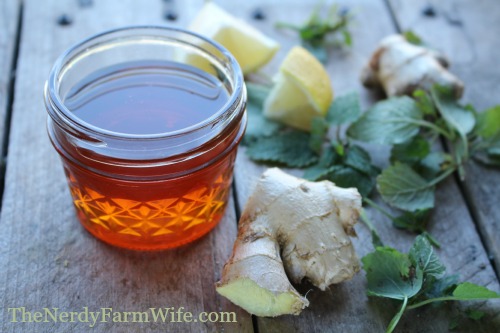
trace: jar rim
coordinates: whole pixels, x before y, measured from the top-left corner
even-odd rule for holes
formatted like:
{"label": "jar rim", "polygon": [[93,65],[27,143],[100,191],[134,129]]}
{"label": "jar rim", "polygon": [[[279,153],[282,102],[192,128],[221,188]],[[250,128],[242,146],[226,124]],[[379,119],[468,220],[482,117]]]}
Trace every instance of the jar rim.
{"label": "jar rim", "polygon": [[[223,46],[218,42],[186,29],[170,26],[148,25],[134,25],[110,29],[90,36],[74,44],[64,51],[57,59],[52,68],[45,88],[46,96],[46,102],[50,103],[49,114],[52,119],[57,123],[59,123],[55,116],[65,123],[74,128],[78,128],[105,137],[118,139],[145,140],[165,139],[190,134],[217,123],[225,117],[226,113],[236,110],[236,107],[243,92],[244,87],[243,74],[240,66],[233,55]],[[232,90],[228,99],[225,104],[220,107],[218,111],[214,113],[209,117],[195,124],[177,130],[165,132],[149,134],[135,134],[116,132],[112,131],[96,126],[84,121],[78,117],[66,107],[60,95],[58,87],[58,81],[67,63],[77,56],[86,53],[88,49],[74,54],[78,49],[99,39],[99,38],[128,31],[138,31],[141,30],[171,32],[183,34],[197,39],[202,43],[207,43],[221,54],[231,68]]]}

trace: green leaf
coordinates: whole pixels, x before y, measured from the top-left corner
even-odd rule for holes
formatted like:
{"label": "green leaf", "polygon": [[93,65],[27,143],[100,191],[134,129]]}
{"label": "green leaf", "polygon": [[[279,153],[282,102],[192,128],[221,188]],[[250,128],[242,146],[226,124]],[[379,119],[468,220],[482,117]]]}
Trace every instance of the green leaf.
{"label": "green leaf", "polygon": [[491,108],[477,115],[477,122],[476,126],[475,131],[481,137],[486,139],[494,137],[500,133],[500,105]]}
{"label": "green leaf", "polygon": [[369,154],[359,146],[349,146],[344,149],[342,157],[338,152],[339,146],[333,146],[333,142],[331,145],[325,148],[317,164],[312,166],[305,171],[304,178],[315,181],[325,179],[332,181],[338,186],[347,188],[352,187],[357,188],[360,193],[363,197],[367,197],[372,191],[375,185],[375,177],[380,171],[371,164],[371,160]]}
{"label": "green leaf", "polygon": [[430,299],[442,297],[451,295],[452,291],[456,288],[459,278],[457,274],[453,275],[449,275],[438,279],[434,279],[432,283],[426,291],[425,296]]}
{"label": "green leaf", "polygon": [[420,110],[426,115],[434,116],[436,115],[436,111],[433,100],[432,99],[429,95],[427,91],[418,89],[419,90],[414,91],[412,95]]}
{"label": "green leaf", "polygon": [[419,175],[409,166],[398,162],[383,171],[377,178],[377,187],[384,200],[389,204],[397,208],[409,211],[423,210],[434,207],[434,198],[435,186],[430,182],[426,180]]}
{"label": "green leaf", "polygon": [[352,36],[350,32],[346,29],[342,30],[342,32],[344,40],[344,44],[347,46],[352,46]]}
{"label": "green leaf", "polygon": [[340,187],[347,188],[353,187],[356,188],[362,197],[367,197],[372,191],[375,185],[375,181],[373,177],[370,176],[348,166],[340,166],[340,165],[331,168],[327,174],[321,178],[327,179],[331,181]]}
{"label": "green leaf", "polygon": [[424,178],[428,180],[434,179],[437,175],[443,171],[443,166],[445,166],[446,161],[451,161],[451,157],[449,154],[441,152],[432,152],[420,161],[414,165],[414,170],[420,175]]}
{"label": "green leaf", "polygon": [[458,284],[452,294],[455,300],[480,300],[489,299],[500,298],[500,294],[481,286],[468,282],[465,282]]}
{"label": "green leaf", "polygon": [[430,209],[424,210],[418,210],[414,212],[405,211],[399,216],[391,220],[396,228],[405,229],[413,232],[420,233],[424,232],[426,230],[426,226],[429,220],[430,214]]}
{"label": "green leaf", "polygon": [[404,32],[403,35],[408,42],[415,45],[419,45],[420,46],[424,44],[420,36],[419,36],[412,31],[410,30],[408,30]]}
{"label": "green leaf", "polygon": [[418,267],[413,267],[408,256],[388,247],[379,247],[373,252],[368,254],[362,258],[363,268],[365,270],[367,279],[367,295],[403,300],[406,298],[410,298],[418,293],[422,287],[423,279],[422,270]]}
{"label": "green leaf", "polygon": [[394,145],[391,150],[391,154],[390,161],[393,163],[399,161],[411,165],[420,161],[426,157],[430,152],[430,146],[427,140],[420,136],[416,136],[411,140],[401,144]]}
{"label": "green leaf", "polygon": [[455,129],[460,135],[464,137],[474,129],[475,125],[475,118],[474,114],[471,110],[461,106],[456,101],[453,95],[443,87],[433,87],[431,90],[431,94],[439,112],[443,118],[451,128]]}
{"label": "green leaf", "polygon": [[310,136],[308,133],[297,131],[289,131],[287,132],[283,132],[271,137],[261,137],[251,143],[246,151],[247,154],[252,160],[260,162],[274,162],[289,167],[305,167],[317,162],[318,156],[309,148],[309,140]]}
{"label": "green leaf", "polygon": [[370,109],[366,112],[354,123],[349,128],[347,133],[351,138],[368,142],[384,144],[400,144],[408,141],[418,134],[422,121],[423,114],[414,100],[406,96],[391,98],[377,103]]}
{"label": "green leaf", "polygon": [[323,179],[325,179],[329,173],[335,170],[338,166],[327,166],[313,165],[305,170],[304,175],[303,173],[303,178],[312,181],[317,181]]}
{"label": "green leaf", "polygon": [[347,148],[344,159],[344,164],[358,171],[370,176],[374,175],[374,168],[371,163],[371,158],[368,152],[362,148],[355,145],[353,145]]}
{"label": "green leaf", "polygon": [[248,83],[246,83],[248,98],[246,110],[247,112],[247,126],[243,143],[246,145],[260,137],[270,136],[278,132],[278,131],[284,127],[280,124],[264,117],[262,110],[263,103],[269,92],[271,89],[265,86]]}
{"label": "green leaf", "polygon": [[433,248],[425,236],[419,235],[416,239],[412,247],[409,252],[409,257],[414,265],[418,265],[423,272],[424,276],[431,276],[437,278],[441,277],[445,271],[445,266],[441,262],[435,253]]}
{"label": "green leaf", "polygon": [[483,138],[482,144],[485,148],[485,150],[489,156],[484,159],[488,164],[493,165],[497,165],[496,160],[498,160],[500,156],[500,105],[489,109],[482,113],[477,115],[477,122],[475,130],[476,134]]}
{"label": "green leaf", "polygon": [[252,103],[258,106],[263,106],[265,100],[269,94],[272,87],[268,86],[249,82],[245,82],[245,84],[247,92],[247,99],[249,103]]}
{"label": "green leaf", "polygon": [[321,62],[326,62],[327,58],[326,49],[328,42],[327,36],[335,34],[342,34],[343,43],[349,46],[352,42],[352,38],[347,28],[352,19],[351,15],[340,13],[337,6],[333,4],[328,11],[324,10],[321,4],[313,10],[313,11],[309,19],[301,26],[296,25],[283,22],[278,22],[275,26],[278,28],[285,28],[298,32],[300,38],[304,47],[308,48]]}
{"label": "green leaf", "polygon": [[335,98],[328,111],[326,118],[326,120],[332,124],[337,125],[345,124],[356,121],[360,117],[361,113],[361,108],[359,98],[359,94],[356,92],[350,92],[352,93],[345,94]]}
{"label": "green leaf", "polygon": [[338,154],[333,146],[327,146],[323,151],[319,159],[318,163],[306,169],[303,178],[313,181],[316,181],[323,178],[336,167],[337,164],[341,163],[341,158]]}
{"label": "green leaf", "polygon": [[309,144],[310,148],[319,155],[321,153],[324,140],[329,128],[328,124],[323,117],[313,117],[311,124],[311,134]]}

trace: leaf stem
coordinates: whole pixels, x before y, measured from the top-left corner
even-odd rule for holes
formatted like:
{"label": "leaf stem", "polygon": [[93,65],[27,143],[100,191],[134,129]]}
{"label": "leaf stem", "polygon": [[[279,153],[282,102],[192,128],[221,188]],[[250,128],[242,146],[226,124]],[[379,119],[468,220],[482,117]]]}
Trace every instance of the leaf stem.
{"label": "leaf stem", "polygon": [[441,297],[428,299],[408,306],[407,309],[414,309],[428,304],[434,302],[444,301],[457,300],[457,298],[453,296],[444,296],[446,297]]}
{"label": "leaf stem", "polygon": [[371,232],[372,238],[372,243],[374,247],[375,248],[379,246],[384,246],[383,242],[382,242],[378,233],[374,225],[370,219],[368,217],[365,210],[363,209],[362,209],[360,214],[361,220],[368,228]]}
{"label": "leaf stem", "polygon": [[446,178],[451,174],[456,171],[456,167],[454,166],[449,168],[439,176],[434,179],[428,183],[428,187],[433,186],[437,184]]}
{"label": "leaf stem", "polygon": [[438,248],[441,248],[441,244],[427,231],[423,231],[421,234],[427,238],[431,244]]}
{"label": "leaf stem", "polygon": [[336,140],[341,144],[342,144],[341,131],[340,126],[337,126],[335,132]]}
{"label": "leaf stem", "polygon": [[280,28],[285,28],[294,30],[299,31],[303,28],[297,25],[292,24],[285,22],[278,22],[275,24],[275,28],[282,29]]}
{"label": "leaf stem", "polygon": [[[390,333],[394,330],[402,316],[407,307],[408,297],[405,297],[403,301],[403,303],[400,309],[397,314],[393,317],[386,330],[386,333]],[[408,309],[410,308],[409,306]]]}
{"label": "leaf stem", "polygon": [[363,198],[363,201],[367,204],[381,213],[390,219],[393,220],[394,218],[388,211],[370,199],[368,198]]}
{"label": "leaf stem", "polygon": [[423,120],[414,120],[414,121],[415,124],[419,124],[420,126],[429,128],[438,133],[451,140],[452,137],[450,133],[446,131],[442,128],[436,125],[431,122]]}

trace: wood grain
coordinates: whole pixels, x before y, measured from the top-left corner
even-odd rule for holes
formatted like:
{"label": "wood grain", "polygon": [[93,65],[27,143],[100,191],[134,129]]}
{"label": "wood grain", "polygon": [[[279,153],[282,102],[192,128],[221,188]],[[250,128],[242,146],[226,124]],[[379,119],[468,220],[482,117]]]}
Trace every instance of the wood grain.
{"label": "wood grain", "polygon": [[[24,15],[14,106],[4,202],[0,218],[0,295],[3,309],[0,332],[50,332],[91,331],[86,323],[45,324],[11,323],[6,308],[25,306],[30,311],[52,306],[69,311],[80,311],[84,305],[95,311],[104,306],[123,311],[141,311],[150,307],[184,307],[195,314],[204,311],[235,311],[239,321],[235,324],[198,323],[142,324],[101,323],[92,332],[252,332],[251,316],[215,293],[213,283],[218,279],[223,264],[229,255],[236,232],[234,202],[230,206],[223,220],[214,232],[194,244],[172,251],[157,253],[137,253],[119,250],[101,243],[83,231],[76,219],[58,156],[51,147],[45,132],[45,112],[42,99],[43,84],[56,57],[65,49],[85,36],[108,28],[133,24],[173,24],[163,20],[164,10],[171,7],[180,14],[176,25],[186,26],[204,1],[116,0],[94,0],[92,6],[80,7],[78,2],[25,0]],[[298,317],[257,318],[258,332],[382,332],[397,309],[396,304],[366,297],[364,272],[352,280],[322,292],[305,283],[297,287],[311,302],[311,306]],[[430,230],[444,246],[439,252],[450,273],[459,273],[462,278],[499,291],[499,285],[455,180],[450,178],[437,192],[438,207],[432,218]],[[354,45],[351,51],[333,51],[328,66],[337,95],[357,89],[366,108],[378,97],[361,87],[358,80],[360,69],[380,39],[395,30],[384,0],[341,0],[341,4],[354,9],[357,19],[353,29]],[[287,51],[299,41],[293,33],[275,30],[273,26],[277,20],[302,23],[312,10],[313,3],[299,0],[261,0],[240,2],[221,0],[217,2],[236,15],[250,21],[252,11],[259,6],[265,13],[267,20],[250,22],[282,43],[281,51],[263,71],[273,74]],[[457,332],[500,332],[500,302],[480,302],[413,310],[403,317],[397,332],[446,332],[450,319],[463,309],[479,308],[488,314],[480,323],[464,320]],[[474,52],[464,47],[469,41],[457,37],[464,32],[435,29],[436,36],[455,40],[449,50],[459,59],[453,68],[462,61],[472,66],[476,57],[493,66],[495,60],[487,45],[498,42],[493,31],[486,32]],[[236,199],[240,210],[246,201],[254,183],[264,168],[249,161],[241,148],[238,156],[235,177]],[[394,229],[384,217],[374,211],[369,211],[386,244],[406,252],[415,236]],[[488,1],[459,0],[453,9],[462,15],[464,10],[471,10],[475,15],[461,17],[470,26],[468,18],[480,21],[478,15],[489,11]],[[425,1],[393,1],[398,16],[405,14],[405,24],[416,24],[418,33],[425,25],[420,16],[406,14]],[[358,236],[354,243],[360,257],[372,250],[370,235],[364,226],[357,225]],[[471,71],[476,81],[494,91],[489,68],[478,66],[477,71],[464,65],[462,71]],[[494,211],[499,189],[482,184],[481,191],[497,195],[485,198],[484,204]],[[466,98],[477,99],[481,109],[493,103],[483,102],[481,85],[475,90],[467,90]],[[387,151],[380,147],[367,146],[379,164],[387,158]],[[56,25],[56,18],[64,12],[72,17],[74,24],[63,27]],[[485,171],[479,170],[471,179],[480,179]],[[483,214],[499,214],[482,207]],[[496,180],[487,173],[490,183]],[[452,0],[442,1],[451,6]],[[471,8],[479,2],[479,8]]]}
{"label": "wood grain", "polygon": [[[18,73],[15,90],[15,98],[4,201],[0,224],[0,296],[2,311],[0,332],[166,332],[252,332],[251,316],[216,294],[214,285],[231,250],[236,230],[235,206],[231,201],[224,218],[214,232],[191,245],[170,251],[155,253],[137,253],[120,250],[101,243],[85,232],[77,221],[58,156],[50,144],[45,129],[46,114],[42,97],[43,86],[55,58],[65,49],[82,38],[105,29],[129,24],[163,24],[163,2],[154,0],[140,1],[94,1],[92,6],[80,8],[77,1],[65,2],[55,0],[45,1],[29,0],[24,2],[24,15]],[[65,311],[82,311],[83,306],[97,312],[102,307],[110,307],[119,311],[145,311],[151,307],[183,307],[196,316],[203,311],[211,312],[215,311],[236,312],[238,323],[100,323],[92,329],[85,323],[12,323],[7,308],[24,307],[32,311],[55,307]],[[72,16],[73,24],[64,27],[56,24],[57,17],[64,13]],[[183,23],[181,13],[178,25]]]}
{"label": "wood grain", "polygon": [[[437,47],[451,59],[451,71],[465,82],[465,94],[463,98],[464,103],[471,103],[480,111],[500,103],[500,98],[497,92],[500,86],[500,69],[496,50],[500,49],[500,40],[495,34],[500,28],[500,7],[496,1],[490,0],[468,1],[464,0],[456,1],[449,0],[443,1],[409,1],[392,0],[391,3],[397,20],[403,29],[411,29],[423,37],[426,42]],[[500,170],[483,166],[473,161],[467,167],[467,180],[462,185],[482,237],[496,267],[497,276],[500,276],[500,207],[498,203],[500,196]],[[421,14],[422,9],[430,4],[434,7],[436,13],[436,17],[426,17]]]}
{"label": "wood grain", "polygon": [[[5,135],[7,115],[11,106],[10,104],[11,80],[14,74],[13,69],[14,64],[13,59],[15,55],[16,41],[18,26],[20,4],[19,0],[5,0],[0,3],[0,154],[7,154],[4,150],[3,152]],[[3,171],[3,160],[0,169]]]}
{"label": "wood grain", "polygon": [[[324,293],[305,283],[296,287],[311,300],[311,306],[298,317],[257,318],[259,332],[382,332],[398,308],[394,304],[373,298],[369,299],[365,296],[366,284],[364,273],[359,273],[353,280],[333,287]],[[436,200],[439,204],[430,222],[430,231],[444,245],[438,252],[449,272],[460,274],[462,279],[481,284],[498,291],[498,283],[456,182],[451,178],[439,188]],[[353,27],[354,46],[351,51],[344,52],[337,50],[332,52],[327,68],[331,76],[335,92],[339,95],[354,90],[359,91],[365,107],[373,103],[377,96],[361,87],[358,79],[361,68],[381,38],[395,31],[387,8],[383,1],[358,0],[354,1],[339,1],[341,5],[348,6],[356,12],[356,21]],[[496,332],[500,329],[499,302],[482,302],[471,304],[450,304],[436,309],[431,307],[408,312],[401,321],[397,332],[447,332],[449,322],[459,311],[470,307],[479,307],[488,313],[486,320],[478,324],[465,320],[457,331],[466,331]],[[311,11],[311,5],[303,2],[288,2],[285,10],[280,1],[255,2],[251,5],[262,7],[270,20],[258,24],[267,34],[281,42],[283,48],[268,69],[271,73],[276,71],[280,61],[292,45],[299,42],[294,34],[273,30],[273,23],[279,20],[298,23],[305,21]],[[247,200],[255,180],[265,168],[249,161],[242,148],[238,157],[235,179],[237,192],[237,201],[241,209]],[[386,218],[376,212],[369,210],[370,215],[379,230],[385,244],[406,252],[414,239],[414,235],[397,230],[390,225]],[[360,257],[373,250],[369,233],[362,224],[355,227],[359,237],[353,242]],[[386,161],[388,152],[383,147],[367,146],[376,162],[380,165]],[[231,7],[235,14],[245,17],[250,8],[238,4]],[[291,170],[295,174],[300,175],[301,171]]]}

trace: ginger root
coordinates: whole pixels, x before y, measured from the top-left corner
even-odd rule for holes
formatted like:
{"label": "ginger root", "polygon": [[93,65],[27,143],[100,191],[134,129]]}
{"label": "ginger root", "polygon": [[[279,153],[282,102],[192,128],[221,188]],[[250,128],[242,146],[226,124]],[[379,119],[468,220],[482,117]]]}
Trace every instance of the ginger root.
{"label": "ginger root", "polygon": [[435,84],[450,87],[458,99],[462,96],[464,87],[463,82],[447,70],[449,64],[447,60],[444,56],[433,50],[420,46],[409,43],[403,35],[390,35],[382,40],[366,66],[363,70],[361,77],[362,83],[368,87],[373,87],[382,86],[388,96],[410,94],[417,89],[429,89]]}
{"label": "ginger root", "polygon": [[276,316],[286,314],[299,314],[309,303],[306,298],[301,296],[288,281],[287,274],[293,282],[298,283],[305,277],[322,290],[334,283],[338,283],[351,278],[359,271],[359,263],[349,236],[355,236],[353,226],[357,222],[361,207],[361,197],[356,189],[347,189],[339,188],[329,181],[311,182],[287,174],[277,168],[272,168],[263,173],[241,216],[237,238],[235,242],[232,255],[224,267],[221,280],[216,283],[217,292],[252,314],[260,316]]}

